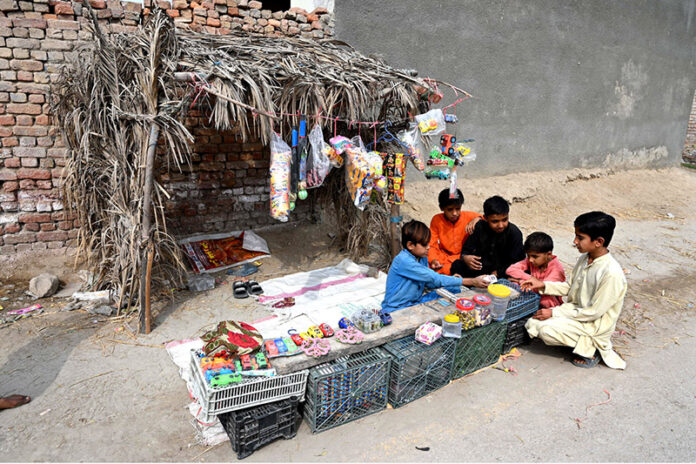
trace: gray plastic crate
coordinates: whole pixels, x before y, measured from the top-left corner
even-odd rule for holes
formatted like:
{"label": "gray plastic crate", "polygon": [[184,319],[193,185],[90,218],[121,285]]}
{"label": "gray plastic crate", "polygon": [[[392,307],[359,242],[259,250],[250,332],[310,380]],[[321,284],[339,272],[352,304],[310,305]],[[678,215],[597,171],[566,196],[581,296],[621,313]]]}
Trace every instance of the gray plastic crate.
{"label": "gray plastic crate", "polygon": [[306,400],[304,408],[304,416],[314,433],[321,432],[374,413],[386,408],[388,391],[389,373],[391,358],[378,347],[362,352],[339,358],[334,361],[310,369],[307,384]]}
{"label": "gray plastic crate", "polygon": [[451,378],[456,343],[454,338],[440,338],[431,345],[427,345],[415,340],[414,336],[408,336],[388,343],[382,347],[392,358],[390,374],[389,402],[393,407],[397,408],[428,394],[448,384]]}
{"label": "gray plastic crate", "polygon": [[456,349],[454,357],[454,367],[452,373],[452,379],[456,379],[463,376],[494,363],[498,360],[501,353],[504,340],[506,335],[507,327],[506,323],[494,322],[486,326],[479,327],[466,331],[462,332],[462,337],[456,341]]}
{"label": "gray plastic crate", "polygon": [[193,394],[201,407],[198,419],[204,422],[209,422],[213,416],[223,413],[295,397],[302,401],[305,393],[308,371],[304,370],[286,375],[280,375],[269,377],[246,377],[243,383],[213,389],[205,380],[205,376],[200,366],[200,359],[195,350],[191,350],[191,362]]}

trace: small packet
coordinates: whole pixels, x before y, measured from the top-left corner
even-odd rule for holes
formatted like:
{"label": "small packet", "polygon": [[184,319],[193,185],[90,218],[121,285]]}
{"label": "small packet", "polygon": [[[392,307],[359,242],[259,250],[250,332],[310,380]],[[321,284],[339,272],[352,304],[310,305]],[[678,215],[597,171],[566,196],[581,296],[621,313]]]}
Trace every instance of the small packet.
{"label": "small packet", "polygon": [[272,135],[271,144],[270,183],[271,190],[270,195],[270,205],[271,217],[282,222],[287,222],[290,209],[290,200],[289,196],[290,182],[290,165],[292,157],[291,149],[287,144],[275,131]]}
{"label": "small packet", "polygon": [[409,129],[403,130],[398,133],[398,138],[408,147],[411,160],[416,168],[420,171],[425,170],[425,148],[422,141],[417,123],[411,123]]}
{"label": "small packet", "polygon": [[328,151],[331,147],[324,141],[321,128],[317,123],[308,136],[311,147],[310,155],[307,162],[307,188],[314,188],[322,185],[325,178],[331,168],[331,161],[327,155]]}
{"label": "small packet", "polygon": [[342,155],[347,147],[350,146],[351,142],[349,139],[343,136],[337,136],[330,139],[329,142],[335,151],[338,155]]}
{"label": "small packet", "polygon": [[416,115],[415,120],[422,135],[437,135],[445,131],[446,125],[443,113],[441,109],[433,109],[424,114]]}
{"label": "small packet", "polygon": [[427,345],[430,345],[440,338],[442,335],[442,328],[439,326],[431,322],[428,322],[423,324],[416,330],[415,337],[416,340]]}

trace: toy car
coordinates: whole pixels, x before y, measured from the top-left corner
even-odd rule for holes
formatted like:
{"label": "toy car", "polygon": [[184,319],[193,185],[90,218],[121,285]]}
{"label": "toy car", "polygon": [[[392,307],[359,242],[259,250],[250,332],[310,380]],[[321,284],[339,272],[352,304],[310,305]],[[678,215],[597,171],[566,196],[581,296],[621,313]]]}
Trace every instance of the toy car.
{"label": "toy car", "polygon": [[303,341],[303,337],[299,335],[295,329],[291,329],[287,331],[296,346],[301,346]]}
{"label": "toy car", "polygon": [[323,334],[320,328],[316,326],[310,326],[307,331],[307,332],[310,336],[310,338],[322,338]]}
{"label": "toy car", "polygon": [[252,364],[250,356],[247,354],[240,356],[239,360],[240,360],[242,368],[243,371],[252,370],[253,370],[253,364]]}
{"label": "toy car", "polygon": [[444,119],[446,123],[450,123],[454,124],[458,122],[458,118],[456,115],[452,114],[444,114]]}
{"label": "toy car", "polygon": [[393,321],[392,316],[389,314],[382,311],[379,311],[378,315],[379,315],[381,321],[383,326],[390,325]]}
{"label": "toy car", "polygon": [[324,337],[331,337],[335,334],[334,333],[333,329],[326,323],[322,323],[319,327]]}
{"label": "toy car", "polygon": [[269,363],[266,357],[263,352],[257,352],[255,356],[255,360],[257,368],[258,369],[266,369],[270,367]]}
{"label": "toy car", "polygon": [[442,170],[436,169],[429,169],[424,172],[425,177],[429,179],[432,178],[436,178],[444,180],[448,179],[450,173],[449,169]]}
{"label": "toy car", "polygon": [[273,340],[280,354],[284,354],[288,351],[286,346],[282,338],[277,338]]}
{"label": "toy car", "polygon": [[[294,354],[299,350],[298,346],[294,340],[290,338],[284,338],[283,340],[286,346],[288,351],[287,354],[290,355]],[[300,339],[302,338],[298,336]]]}
{"label": "toy car", "polygon": [[273,340],[268,340],[264,343],[266,351],[267,352],[269,356],[278,356],[279,352]]}
{"label": "toy car", "polygon": [[222,357],[205,357],[201,359],[201,367],[204,371],[212,369],[217,369],[225,367],[232,367],[229,359]]}
{"label": "toy car", "polygon": [[426,133],[437,129],[438,125],[436,120],[435,119],[431,119],[429,120],[420,122],[419,124],[419,128],[421,132],[422,133]]}
{"label": "toy car", "polygon": [[346,317],[344,317],[339,320],[338,324],[341,329],[345,329],[354,325],[350,319]]}
{"label": "toy car", "polygon": [[229,385],[233,383],[237,383],[242,382],[241,374],[225,374],[214,377],[211,379],[210,384],[211,387],[216,388],[225,386]]}
{"label": "toy car", "polygon": [[441,136],[440,144],[441,146],[441,152],[446,155],[451,156],[455,153],[454,145],[456,142],[456,137],[449,134],[445,134]]}

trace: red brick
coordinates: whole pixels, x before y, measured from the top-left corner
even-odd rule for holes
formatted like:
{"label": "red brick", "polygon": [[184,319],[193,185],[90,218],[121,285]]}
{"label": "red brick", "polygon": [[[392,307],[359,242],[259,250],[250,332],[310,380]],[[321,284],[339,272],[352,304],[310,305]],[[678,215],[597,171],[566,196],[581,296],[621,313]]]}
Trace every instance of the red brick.
{"label": "red brick", "polygon": [[17,168],[21,166],[21,159],[16,157],[12,157],[14,158],[9,158],[5,160],[5,167],[12,168]]}
{"label": "red brick", "polygon": [[45,180],[47,179],[51,179],[51,171],[44,169],[40,169],[22,168],[17,171],[17,179],[41,179]]}
{"label": "red brick", "polygon": [[2,146],[5,147],[17,147],[19,144],[19,140],[15,137],[10,137],[6,136],[2,138]]}
{"label": "red brick", "polygon": [[219,19],[212,18],[208,17],[210,18],[207,18],[207,25],[213,27],[219,27],[221,23]]}
{"label": "red brick", "polygon": [[90,0],[90,2],[89,2],[92,7],[96,9],[102,9],[106,8],[106,2],[102,0]]}
{"label": "red brick", "polygon": [[13,192],[19,189],[19,183],[15,181],[5,181],[3,184],[3,191],[8,192]]}
{"label": "red brick", "polygon": [[173,18],[181,16],[179,10],[173,9],[167,9],[166,12],[169,16]]}
{"label": "red brick", "polygon": [[24,231],[31,232],[38,232],[40,231],[40,227],[39,224],[32,223],[30,224],[26,224],[23,228],[22,230]]}
{"label": "red brick", "polygon": [[18,115],[16,118],[16,125],[21,126],[29,126],[33,125],[33,118],[32,116],[24,115]]}
{"label": "red brick", "polygon": [[39,19],[21,18],[13,18],[12,22],[14,27],[22,27],[31,28],[46,29],[47,24],[45,19]]}
{"label": "red brick", "polygon": [[42,113],[42,109],[41,105],[27,103],[23,104],[11,104],[13,103],[7,105],[7,112],[15,114],[24,114],[39,115]]}
{"label": "red brick", "polygon": [[[4,240],[6,244],[14,244],[27,243],[31,243],[36,241],[36,234],[31,232],[26,232],[28,233],[23,233],[9,236],[7,235],[4,236]],[[5,227],[7,233],[8,226]]]}
{"label": "red brick", "polygon": [[23,157],[42,158],[46,157],[47,149],[40,147],[15,147],[13,150],[13,155],[17,157]]}
{"label": "red brick", "polygon": [[51,231],[49,232],[40,232],[36,235],[36,239],[40,241],[63,241],[69,239],[68,233],[64,231]]}
{"label": "red brick", "polygon": [[0,115],[0,125],[3,126],[11,126],[16,124],[16,120],[14,116],[12,115]]}
{"label": "red brick", "polygon": [[66,2],[58,2],[55,6],[55,14],[58,15],[73,15],[74,11],[70,3]]}
{"label": "red brick", "polygon": [[36,183],[37,188],[44,190],[49,190],[53,188],[53,184],[51,180],[37,180]]}
{"label": "red brick", "polygon": [[53,223],[41,223],[40,226],[41,231],[46,232],[48,232],[56,230],[56,225]]}
{"label": "red brick", "polygon": [[22,167],[37,167],[38,165],[38,159],[36,158],[29,157],[25,158],[21,158],[21,163]]}
{"label": "red brick", "polygon": [[17,223],[9,223],[11,224],[6,224],[4,229],[6,234],[13,234],[18,233],[21,229],[20,225]]}
{"label": "red brick", "polygon": [[34,190],[36,189],[36,185],[34,180],[30,179],[23,179],[19,181],[20,189],[23,191],[30,190]]}
{"label": "red brick", "polygon": [[25,127],[19,126],[15,126],[13,130],[15,135],[24,136],[29,136],[40,137],[48,135],[48,130],[47,126],[29,126]]}
{"label": "red brick", "polygon": [[32,71],[42,71],[44,67],[43,63],[39,61],[35,60],[22,60],[12,59],[10,63],[11,68],[15,70]]}
{"label": "red brick", "polygon": [[58,223],[58,228],[61,230],[68,230],[72,228],[74,226],[73,225],[72,221],[63,221]]}
{"label": "red brick", "polygon": [[19,215],[18,222],[23,223],[36,223],[51,222],[51,213],[24,213]]}
{"label": "red brick", "polygon": [[50,125],[50,117],[46,115],[40,115],[35,117],[35,124],[42,125]]}

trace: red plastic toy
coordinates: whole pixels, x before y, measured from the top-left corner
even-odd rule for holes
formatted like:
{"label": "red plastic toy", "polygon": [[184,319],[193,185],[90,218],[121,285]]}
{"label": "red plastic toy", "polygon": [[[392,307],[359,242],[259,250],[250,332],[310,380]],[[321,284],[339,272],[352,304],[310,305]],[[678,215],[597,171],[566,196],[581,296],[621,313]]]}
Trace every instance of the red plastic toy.
{"label": "red plastic toy", "polygon": [[326,323],[322,323],[319,327],[325,338],[326,337],[331,337],[335,334],[334,333],[333,329]]}

